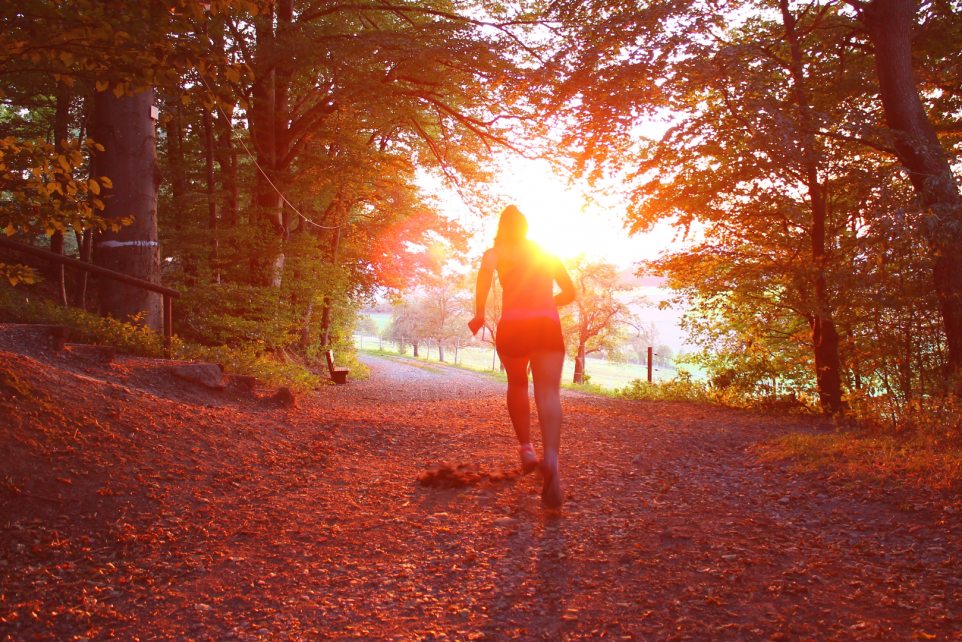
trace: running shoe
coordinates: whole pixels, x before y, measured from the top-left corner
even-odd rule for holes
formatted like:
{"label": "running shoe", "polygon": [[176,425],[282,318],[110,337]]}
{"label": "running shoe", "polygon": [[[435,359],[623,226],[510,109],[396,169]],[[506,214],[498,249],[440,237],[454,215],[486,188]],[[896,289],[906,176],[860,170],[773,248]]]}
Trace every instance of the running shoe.
{"label": "running shoe", "polygon": [[530,443],[519,446],[519,454],[522,464],[522,473],[526,475],[536,470],[538,466],[538,459]]}
{"label": "running shoe", "polygon": [[562,507],[564,500],[564,494],[561,486],[560,475],[556,464],[552,469],[543,464],[542,469],[543,479],[542,500],[545,506],[549,509],[557,510]]}

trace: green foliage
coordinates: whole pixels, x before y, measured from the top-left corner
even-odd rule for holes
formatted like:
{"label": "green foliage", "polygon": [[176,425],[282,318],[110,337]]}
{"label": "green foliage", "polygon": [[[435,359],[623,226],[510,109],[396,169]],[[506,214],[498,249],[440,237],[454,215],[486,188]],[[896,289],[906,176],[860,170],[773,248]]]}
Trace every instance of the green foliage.
{"label": "green foliage", "polygon": [[0,278],[4,278],[8,280],[11,286],[15,286],[19,283],[32,284],[39,282],[43,280],[31,267],[20,264],[12,265],[0,262]]}
{"label": "green foliage", "polygon": [[177,343],[173,354],[178,359],[194,360],[221,364],[228,372],[255,376],[261,382],[270,386],[286,386],[297,392],[304,392],[315,388],[322,384],[323,378],[312,373],[302,365],[286,362],[252,344],[242,344],[238,346],[205,346],[194,344]]}
{"label": "green foliage", "polygon": [[667,382],[649,382],[638,379],[633,380],[623,388],[616,390],[615,395],[621,398],[638,400],[655,401],[684,401],[698,403],[721,403],[721,398],[705,383],[693,380],[689,374],[683,371],[679,371],[678,376]]}
{"label": "green foliage", "polygon": [[21,292],[17,292],[5,287],[0,287],[0,317],[4,322],[23,323],[36,323],[65,325],[71,327],[71,340],[82,343],[114,346],[119,352],[133,355],[157,358],[163,357],[163,337],[136,323],[125,323],[112,318],[103,318],[75,308],[65,308],[46,301],[27,297]]}
{"label": "green foliage", "polygon": [[792,392],[787,394],[775,394],[770,390],[753,387],[720,387],[708,382],[694,379],[689,372],[679,369],[675,377],[665,382],[651,382],[635,379],[623,388],[615,390],[612,395],[620,398],[653,401],[682,401],[696,403],[707,403],[762,412],[791,413],[807,413],[815,411],[815,403],[809,398]]}
{"label": "green foliage", "polygon": [[764,459],[779,460],[792,457],[801,468],[828,468],[847,477],[887,482],[904,483],[941,490],[957,488],[962,481],[962,402],[956,394],[948,394],[916,400],[907,405],[899,403],[896,397],[857,395],[849,396],[850,409],[834,433],[792,433],[759,447],[759,452]]}
{"label": "green foliage", "polygon": [[[163,358],[163,337],[140,324],[122,322],[112,318],[105,318],[74,308],[64,308],[47,301],[28,298],[22,293],[0,286],[0,321],[18,323],[39,323],[65,325],[71,327],[71,340],[81,343],[115,346],[120,353],[153,358]],[[314,374],[304,365],[285,359],[283,353],[272,353],[256,343],[243,343],[232,346],[208,346],[184,342],[175,336],[172,356],[177,359],[196,360],[219,363],[229,372],[254,376],[267,385],[286,386],[300,392],[315,388],[323,382],[322,377]],[[351,367],[352,375],[363,377],[367,370],[356,361],[352,348],[338,349],[338,361]]]}
{"label": "green foliage", "polygon": [[374,318],[369,315],[363,315],[359,317],[356,328],[359,333],[371,336],[378,336],[380,333],[378,325]]}

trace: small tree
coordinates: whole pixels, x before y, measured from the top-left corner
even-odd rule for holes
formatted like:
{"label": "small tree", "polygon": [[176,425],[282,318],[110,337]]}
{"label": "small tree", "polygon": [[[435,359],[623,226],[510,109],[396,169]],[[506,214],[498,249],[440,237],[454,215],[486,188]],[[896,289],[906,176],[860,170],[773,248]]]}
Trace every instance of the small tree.
{"label": "small tree", "polygon": [[394,341],[398,342],[402,355],[406,350],[406,345],[409,341],[413,348],[413,356],[419,356],[419,344],[424,335],[423,319],[418,306],[414,301],[402,301],[393,306],[391,320],[385,330],[385,335]]}
{"label": "small tree", "polygon": [[369,315],[361,315],[358,320],[356,328],[358,332],[374,336],[376,336],[380,334],[379,328],[375,320]]}
{"label": "small tree", "polygon": [[657,355],[654,360],[660,367],[671,367],[673,363],[674,352],[672,348],[666,344],[659,344],[655,351]]}
{"label": "small tree", "polygon": [[593,261],[582,255],[565,262],[579,295],[574,304],[563,309],[561,319],[569,354],[576,357],[574,383],[582,383],[585,357],[590,354],[600,352],[608,353],[609,358],[618,358],[629,341],[629,323],[635,320],[628,304],[617,298],[628,293],[633,287],[622,280],[617,266],[601,261]]}
{"label": "small tree", "polygon": [[659,338],[659,333],[653,321],[646,321],[636,320],[629,324],[633,333],[629,341],[629,346],[636,356],[636,361],[639,366],[647,360],[647,349],[656,345]]}
{"label": "small tree", "polygon": [[444,342],[452,340],[465,333],[467,321],[464,302],[468,297],[462,278],[451,276],[439,276],[426,287],[424,294],[415,302],[421,317],[421,327],[425,337],[437,341],[439,348],[439,362],[445,362]]}

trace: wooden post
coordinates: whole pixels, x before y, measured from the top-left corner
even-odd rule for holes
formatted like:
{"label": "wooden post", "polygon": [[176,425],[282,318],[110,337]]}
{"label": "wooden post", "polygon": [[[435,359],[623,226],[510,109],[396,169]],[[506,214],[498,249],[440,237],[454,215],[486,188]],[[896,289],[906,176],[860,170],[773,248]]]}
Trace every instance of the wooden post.
{"label": "wooden post", "polygon": [[458,365],[458,361],[459,347],[460,338],[459,337],[456,339],[454,365]]}
{"label": "wooden post", "polygon": [[647,379],[649,383],[653,382],[653,347],[648,346],[647,351]]}
{"label": "wooden post", "polygon": [[170,296],[165,294],[163,297],[163,313],[164,337],[164,356],[167,360],[172,358],[172,300]]}

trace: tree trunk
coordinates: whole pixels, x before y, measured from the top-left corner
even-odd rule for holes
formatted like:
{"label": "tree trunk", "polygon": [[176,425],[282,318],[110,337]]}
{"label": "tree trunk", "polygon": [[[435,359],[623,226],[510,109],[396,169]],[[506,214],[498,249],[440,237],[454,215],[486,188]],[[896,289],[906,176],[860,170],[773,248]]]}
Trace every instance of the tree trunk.
{"label": "tree trunk", "polygon": [[438,343],[439,351],[439,362],[445,362],[443,344],[439,339]]}
{"label": "tree trunk", "polygon": [[218,240],[217,236],[218,222],[215,194],[214,159],[214,135],[211,110],[204,109],[205,151],[207,191],[210,239],[209,259],[213,274],[213,283],[220,284],[220,274],[217,266],[218,258]]}
{"label": "tree trunk", "polygon": [[182,105],[179,95],[173,95],[166,102],[173,116],[166,122],[167,164],[170,175],[170,186],[173,203],[177,206],[182,203],[185,194],[186,180],[182,117]]}
{"label": "tree trunk", "polygon": [[237,170],[237,151],[233,141],[233,125],[231,121],[231,114],[227,114],[226,119],[222,114],[217,120],[220,131],[217,158],[220,166],[221,184],[224,195],[224,206],[222,210],[222,220],[227,227],[236,227],[239,223],[239,186]]}
{"label": "tree trunk", "polygon": [[287,106],[289,74],[283,73],[284,66],[280,64],[288,53],[278,51],[284,45],[278,40],[285,36],[293,19],[293,0],[280,0],[265,16],[256,18],[257,59],[255,67],[256,79],[253,90],[253,108],[250,112],[251,134],[257,151],[259,170],[255,199],[259,216],[268,223],[280,239],[281,248],[273,263],[268,281],[271,286],[278,287],[282,285],[281,277],[285,260],[284,243],[289,239],[290,229],[286,227],[283,206],[284,200],[280,192],[284,182],[279,179],[282,160],[287,154],[289,115]]}
{"label": "tree trunk", "polygon": [[[89,263],[91,259],[91,254],[93,234],[93,229],[86,229],[82,234],[78,233],[76,234],[79,252],[81,261]],[[88,273],[85,271],[79,271],[77,283],[74,298],[74,306],[82,310],[86,310],[86,291],[88,279]]]}
{"label": "tree trunk", "polygon": [[[91,259],[91,255],[93,235],[93,229],[88,228],[81,233],[75,232],[80,260],[89,263]],[[73,306],[86,311],[86,294],[88,275],[86,271],[78,270]],[[86,130],[93,118],[94,112],[90,98],[84,98],[83,116],[78,139],[84,141],[86,137]],[[88,178],[96,176],[96,157],[90,158]]]}
{"label": "tree trunk", "polygon": [[583,383],[585,366],[585,344],[580,342],[575,363],[573,382],[577,384]]}
{"label": "tree trunk", "polygon": [[[322,316],[322,325],[323,345],[325,348],[329,347],[331,309],[333,304],[332,298],[329,294],[324,297]],[[329,261],[332,266],[336,264],[337,253],[339,244],[340,234],[340,228],[333,230],[329,254]],[[417,348],[415,345],[415,356],[417,356]]]}
{"label": "tree trunk", "polygon": [[841,365],[839,355],[839,336],[835,327],[830,304],[830,296],[826,282],[827,253],[825,247],[826,207],[820,184],[809,184],[809,191],[813,220],[811,239],[813,261],[815,270],[815,299],[816,309],[811,322],[814,353],[816,366],[816,380],[822,410],[828,414],[835,414],[843,409],[841,383]]}
{"label": "tree trunk", "polygon": [[[215,128],[218,132],[218,143],[215,149],[215,156],[220,168],[220,177],[221,187],[224,193],[220,215],[220,219],[226,227],[231,228],[239,224],[238,204],[239,200],[239,186],[237,178],[237,153],[233,140],[233,124],[232,120],[234,109],[233,105],[229,107],[215,105],[213,111],[217,115]],[[224,55],[226,47],[226,34],[224,21],[215,21],[210,24],[210,35],[216,50]]]}
{"label": "tree trunk", "polygon": [[[56,102],[54,132],[54,144],[58,153],[67,153],[62,144],[69,139],[69,112],[72,93],[69,87],[62,83],[58,83],[56,95]],[[57,295],[58,303],[63,306],[68,306],[65,287],[65,274],[63,264],[53,264],[52,269]],[[50,251],[63,256],[64,250],[64,233],[56,230],[50,239]]]}
{"label": "tree trunk", "polygon": [[416,341],[412,343],[413,349],[413,356],[418,358],[419,354],[419,350],[418,352],[419,345]]}
{"label": "tree trunk", "polygon": [[804,159],[805,183],[808,191],[812,222],[810,235],[814,274],[815,309],[810,321],[813,334],[813,349],[816,366],[816,381],[823,412],[834,414],[842,409],[841,366],[839,355],[839,337],[833,321],[831,295],[828,289],[826,275],[829,268],[830,258],[826,249],[826,234],[827,212],[824,187],[819,180],[819,170],[820,158],[817,151],[810,114],[803,60],[795,25],[796,21],[788,6],[788,0],[780,0],[780,8],[786,31],[785,36],[790,46],[791,60],[791,73],[801,129],[801,151]]}
{"label": "tree trunk", "polygon": [[[154,101],[154,89],[150,88],[143,92],[117,98],[110,90],[97,92],[95,96],[95,140],[104,146],[104,151],[97,154],[97,173],[111,178],[114,187],[105,190],[103,217],[114,219],[130,217],[134,220],[116,232],[107,230],[98,235],[95,255],[96,263],[103,267],[158,284],[160,280],[160,264],[157,227],[157,195],[162,176],[157,165],[154,124],[150,111]],[[141,321],[154,330],[162,330],[161,295],[108,279],[102,279],[98,287],[102,313],[126,320],[141,313],[145,313]]]}
{"label": "tree trunk", "polygon": [[310,326],[313,310],[313,301],[310,301],[304,315],[302,328],[300,334],[300,347],[305,351],[310,345]]}
{"label": "tree trunk", "polygon": [[828,414],[834,414],[843,408],[841,396],[841,377],[840,362],[838,356],[839,336],[832,320],[814,315],[811,321],[814,353],[816,368],[816,379],[820,402],[823,410]]}
{"label": "tree trunk", "polygon": [[869,33],[874,48],[881,98],[887,123],[894,136],[894,146],[901,164],[905,167],[922,206],[927,211],[923,227],[933,261],[933,276],[948,346],[948,369],[952,374],[962,371],[962,198],[945,152],[925,111],[917,86],[912,66],[912,41],[918,3],[914,0],[872,0],[860,16]]}

